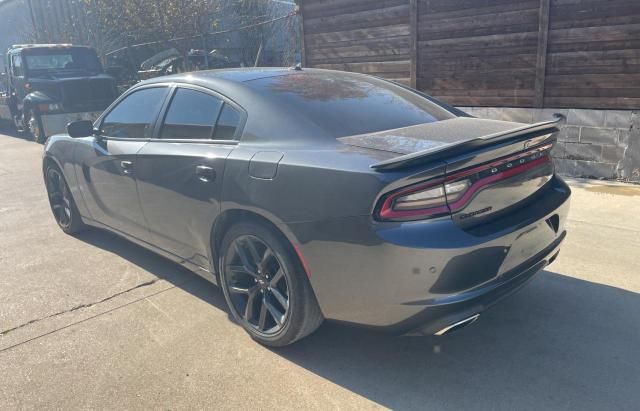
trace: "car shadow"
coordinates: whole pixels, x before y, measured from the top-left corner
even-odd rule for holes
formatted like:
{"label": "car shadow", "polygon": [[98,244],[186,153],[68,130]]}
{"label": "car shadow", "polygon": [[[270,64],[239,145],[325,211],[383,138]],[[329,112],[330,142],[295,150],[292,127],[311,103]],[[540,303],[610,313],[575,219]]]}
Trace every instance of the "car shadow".
{"label": "car shadow", "polygon": [[448,336],[395,338],[328,323],[315,334],[297,344],[277,351],[283,357],[328,380],[381,405],[394,409],[595,409],[638,409],[640,402],[640,294],[568,277],[544,270],[527,287],[483,314],[477,323]]}
{"label": "car shadow", "polygon": [[[478,322],[453,334],[441,337],[396,337],[338,324],[327,322],[312,335],[291,346],[271,351],[276,354],[325,379],[382,406],[394,409],[595,409],[638,409],[640,402],[640,294],[543,270],[527,287],[483,314]],[[94,230],[78,237],[82,240],[114,253],[228,313],[221,290],[185,269],[110,233]]]}
{"label": "car shadow", "polygon": [[76,235],[76,238],[87,243],[117,255],[140,267],[146,271],[184,290],[223,311],[227,311],[226,304],[224,297],[220,289],[195,273],[176,263],[110,232],[98,229],[91,229]]}

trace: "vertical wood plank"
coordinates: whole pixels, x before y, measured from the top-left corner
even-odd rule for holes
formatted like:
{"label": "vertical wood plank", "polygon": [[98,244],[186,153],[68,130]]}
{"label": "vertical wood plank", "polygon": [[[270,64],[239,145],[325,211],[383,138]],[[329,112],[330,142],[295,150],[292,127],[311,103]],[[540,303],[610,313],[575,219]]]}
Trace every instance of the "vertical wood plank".
{"label": "vertical wood plank", "polygon": [[299,19],[299,30],[301,61],[302,66],[305,67],[307,66],[305,46],[305,42],[304,19],[304,15],[302,9],[302,0],[297,0],[296,3],[297,15]]}
{"label": "vertical wood plank", "polygon": [[539,29],[538,34],[537,57],[535,87],[535,100],[534,105],[538,108],[542,108],[544,104],[545,82],[548,38],[549,26],[549,20],[550,0],[540,0],[539,19]]}
{"label": "vertical wood plank", "polygon": [[410,86],[413,88],[417,88],[417,80],[418,58],[417,40],[418,32],[418,0],[409,0],[410,10],[410,46],[409,50],[410,56]]}

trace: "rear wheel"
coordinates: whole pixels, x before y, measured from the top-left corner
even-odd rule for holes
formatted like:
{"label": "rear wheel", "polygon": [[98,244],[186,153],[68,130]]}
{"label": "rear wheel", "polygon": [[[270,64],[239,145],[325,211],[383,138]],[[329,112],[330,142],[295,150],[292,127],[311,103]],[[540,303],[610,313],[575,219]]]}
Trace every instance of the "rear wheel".
{"label": "rear wheel", "polygon": [[51,208],[57,223],[64,232],[68,234],[74,234],[86,229],[86,225],[82,222],[81,218],[62,173],[57,166],[51,165],[47,167],[45,174],[45,179],[47,191]]}
{"label": "rear wheel", "polygon": [[221,285],[232,315],[253,338],[263,344],[271,346],[284,346],[292,343],[315,331],[322,322],[323,318],[308,280],[298,260],[282,236],[261,225],[252,223],[242,223],[232,227],[225,235],[221,245],[220,271]]}

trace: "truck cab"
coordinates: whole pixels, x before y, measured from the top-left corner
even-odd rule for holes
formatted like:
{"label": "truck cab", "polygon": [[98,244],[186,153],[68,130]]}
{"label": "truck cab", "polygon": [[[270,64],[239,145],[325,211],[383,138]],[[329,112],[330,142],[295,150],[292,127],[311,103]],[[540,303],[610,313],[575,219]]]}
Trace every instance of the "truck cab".
{"label": "truck cab", "polygon": [[105,73],[94,49],[89,47],[66,44],[29,44],[12,46],[8,51],[5,60],[5,74],[3,80],[5,91],[0,94],[0,118],[12,121],[19,131],[29,132],[37,142],[44,142],[50,135],[65,132],[67,122],[78,120],[95,120],[99,115],[117,96],[117,92],[115,79]]}

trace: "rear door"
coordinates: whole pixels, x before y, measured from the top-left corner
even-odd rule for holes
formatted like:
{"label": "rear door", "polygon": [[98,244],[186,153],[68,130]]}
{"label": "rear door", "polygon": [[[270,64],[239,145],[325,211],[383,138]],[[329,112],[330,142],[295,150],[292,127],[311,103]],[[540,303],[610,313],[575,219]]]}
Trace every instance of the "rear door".
{"label": "rear door", "polygon": [[128,94],[105,115],[100,125],[102,136],[86,138],[86,144],[79,145],[76,152],[76,159],[81,169],[78,176],[83,196],[93,219],[117,230],[143,240],[149,240],[149,233],[139,202],[136,184],[137,167],[136,162],[136,155],[151,138],[161,108],[169,90],[167,86],[155,86],[140,89]]}
{"label": "rear door", "polygon": [[225,161],[237,143],[237,139],[244,117],[243,111],[233,103],[207,89],[188,86],[177,86],[173,92],[156,138],[151,141],[138,152],[136,161],[137,167],[138,189],[144,214],[151,230],[152,243],[202,267],[209,267],[208,250],[211,226],[220,211],[220,198]]}

